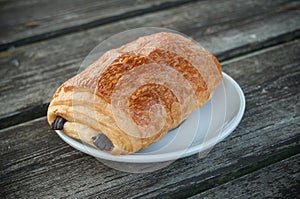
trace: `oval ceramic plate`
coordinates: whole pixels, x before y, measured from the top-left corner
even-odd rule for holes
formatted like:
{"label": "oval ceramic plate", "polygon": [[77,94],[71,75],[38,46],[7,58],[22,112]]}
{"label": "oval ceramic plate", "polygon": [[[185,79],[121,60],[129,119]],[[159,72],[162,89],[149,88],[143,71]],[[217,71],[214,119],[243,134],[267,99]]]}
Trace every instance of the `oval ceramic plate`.
{"label": "oval ceramic plate", "polygon": [[62,132],[57,130],[57,134],[67,143],[73,147],[85,153],[101,159],[120,162],[137,163],[149,163],[169,161],[188,156],[205,151],[209,151],[213,146],[228,136],[238,125],[242,118],[245,108],[245,98],[243,92],[237,83],[227,74],[223,73],[223,80],[222,82],[215,91],[210,101],[192,114],[177,128],[170,131],[159,141],[151,145],[145,149],[133,154],[116,156],[109,154],[87,145],[66,135]]}

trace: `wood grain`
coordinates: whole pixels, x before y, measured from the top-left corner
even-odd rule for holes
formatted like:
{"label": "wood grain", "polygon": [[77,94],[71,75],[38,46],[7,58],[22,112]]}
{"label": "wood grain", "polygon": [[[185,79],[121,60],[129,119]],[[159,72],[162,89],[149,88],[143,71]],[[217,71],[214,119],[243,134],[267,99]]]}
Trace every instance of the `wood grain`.
{"label": "wood grain", "polygon": [[56,0],[52,1],[48,0],[35,1],[31,0],[13,0],[15,1],[6,0],[0,2],[0,29],[2,30],[0,33],[0,50],[35,42],[65,34],[95,27],[105,24],[136,16],[161,10],[191,2],[191,0],[156,0],[152,1],[140,0],[129,0],[125,2],[118,0],[105,1],[89,0],[66,0],[62,1]]}
{"label": "wood grain", "polygon": [[[176,161],[166,168],[155,172],[142,174],[132,174],[116,171],[105,166],[93,158],[73,149],[62,141],[48,126],[45,117],[0,131],[1,177],[0,183],[2,195],[9,197],[77,197],[122,198],[126,197],[158,198],[191,196],[238,178],[265,167],[300,153],[300,140],[299,131],[300,113],[299,109],[300,85],[300,39],[285,44],[255,52],[242,57],[227,61],[224,65],[224,70],[240,84],[246,94],[247,106],[243,120],[236,130],[222,142],[216,145],[212,151],[204,158],[200,158],[196,155]],[[280,187],[270,185],[269,187],[274,193],[279,191]]]}
{"label": "wood grain", "polygon": [[22,47],[0,53],[0,76],[0,127],[3,128],[45,115],[46,109],[52,95],[58,86],[76,73],[83,59],[93,47],[104,39],[115,33],[131,28],[143,26],[160,26],[165,20],[169,21],[162,26],[174,29],[187,34],[192,37],[223,60],[244,53],[267,46],[279,43],[299,37],[300,33],[299,27],[300,23],[300,16],[298,10],[293,10],[285,9],[286,6],[296,4],[292,1],[263,1],[254,0],[248,3],[242,0],[236,0],[232,1],[216,1],[213,3],[210,1],[199,2],[185,5],[181,7],[155,13],[107,25],[97,28]]}
{"label": "wood grain", "polygon": [[229,182],[223,185],[218,186],[205,192],[195,195],[189,199],[196,199],[201,198],[205,199],[210,198],[241,198],[245,199],[249,198],[265,198],[269,197],[272,198],[276,197],[281,198],[295,198],[299,197],[300,167],[300,156],[299,154],[289,158],[272,165]]}

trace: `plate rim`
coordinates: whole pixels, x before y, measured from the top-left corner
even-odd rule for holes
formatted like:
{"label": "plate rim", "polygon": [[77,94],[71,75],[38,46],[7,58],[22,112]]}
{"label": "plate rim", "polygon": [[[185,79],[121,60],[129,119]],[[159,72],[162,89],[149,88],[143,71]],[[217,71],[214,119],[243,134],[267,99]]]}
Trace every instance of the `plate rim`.
{"label": "plate rim", "polygon": [[207,141],[207,142],[188,147],[187,149],[179,150],[172,152],[160,154],[140,154],[120,155],[116,156],[105,152],[100,151],[68,136],[59,130],[55,130],[61,139],[74,148],[82,152],[92,156],[96,158],[117,162],[136,163],[150,163],[163,162],[168,161],[175,160],[196,154],[206,150],[212,147],[223,140],[227,137],[233,132],[240,122],[243,116],[245,111],[246,103],[245,97],[243,91],[239,85],[234,79],[224,72],[222,72],[224,80],[226,78],[232,84],[234,88],[237,92],[239,97],[240,105],[238,111],[232,123],[226,128],[222,130],[221,134]]}

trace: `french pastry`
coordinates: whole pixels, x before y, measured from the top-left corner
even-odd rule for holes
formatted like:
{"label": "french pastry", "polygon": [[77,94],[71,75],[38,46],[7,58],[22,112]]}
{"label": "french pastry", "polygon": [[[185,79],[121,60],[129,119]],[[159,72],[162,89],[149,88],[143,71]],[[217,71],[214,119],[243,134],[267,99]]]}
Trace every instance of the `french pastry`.
{"label": "french pastry", "polygon": [[219,62],[211,53],[190,39],[175,33],[161,32],[139,38],[116,49],[109,50],[93,63],[80,73],[68,80],[59,87],[54,94],[48,109],[47,118],[53,130],[60,130],[67,135],[105,152],[115,155],[126,155],[139,151],[160,140],[170,130],[175,128],[193,112],[205,104],[211,98],[214,91],[222,80],[222,70]]}

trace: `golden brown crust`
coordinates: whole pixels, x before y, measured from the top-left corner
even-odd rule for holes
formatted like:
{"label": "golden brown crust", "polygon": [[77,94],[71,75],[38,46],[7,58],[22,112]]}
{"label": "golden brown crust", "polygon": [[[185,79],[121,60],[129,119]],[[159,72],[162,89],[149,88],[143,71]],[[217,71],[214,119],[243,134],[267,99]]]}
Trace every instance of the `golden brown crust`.
{"label": "golden brown crust", "polygon": [[63,130],[68,135],[92,145],[92,137],[100,133],[105,134],[114,146],[111,154],[129,154],[142,149],[159,140],[171,129],[177,126],[190,114],[209,100],[214,90],[222,80],[221,66],[216,58],[209,52],[192,41],[177,34],[164,32],[140,38],[119,48],[108,51],[98,60],[82,72],[67,81],[59,87],[53,97],[48,110],[48,123],[52,123],[56,116],[61,116],[67,120]]}
{"label": "golden brown crust", "polygon": [[111,101],[110,97],[114,90],[116,85],[121,77],[126,73],[136,67],[142,66],[142,65],[150,63],[151,61],[150,59],[144,56],[138,55],[136,55],[132,53],[124,53],[116,58],[102,73],[98,81],[98,85],[97,94],[104,98],[109,104]]}
{"label": "golden brown crust", "polygon": [[167,112],[167,114],[170,118],[173,121],[176,116],[172,110],[174,107],[175,103],[179,103],[178,99],[177,98],[173,92],[168,88],[162,85],[157,84],[153,83],[149,83],[140,87],[130,96],[129,103],[129,112],[133,120],[136,124],[140,126],[144,126],[148,125],[151,121],[150,115],[149,115],[151,107],[156,104],[160,104],[164,106],[164,108]]}

